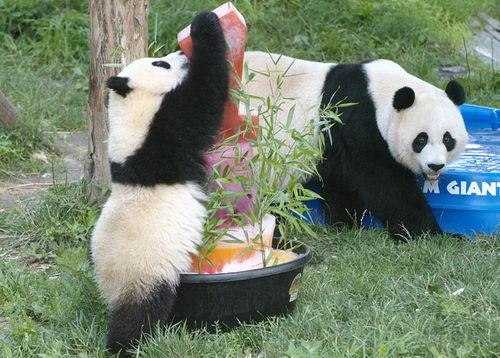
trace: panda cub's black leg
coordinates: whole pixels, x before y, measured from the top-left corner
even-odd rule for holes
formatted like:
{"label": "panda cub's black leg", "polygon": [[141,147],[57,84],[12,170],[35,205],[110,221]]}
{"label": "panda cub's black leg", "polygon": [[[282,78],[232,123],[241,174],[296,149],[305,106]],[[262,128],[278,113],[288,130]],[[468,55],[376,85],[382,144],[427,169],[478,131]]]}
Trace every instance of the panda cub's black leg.
{"label": "panda cub's black leg", "polygon": [[163,326],[169,322],[171,312],[175,302],[176,294],[176,287],[167,283],[163,283],[153,288],[147,296],[141,300],[137,300],[132,297],[124,297],[122,301],[111,308],[110,315],[108,322],[107,346],[110,351],[114,353],[119,353],[119,357],[128,357],[127,349],[129,349],[139,341],[143,335],[151,333],[157,325]]}

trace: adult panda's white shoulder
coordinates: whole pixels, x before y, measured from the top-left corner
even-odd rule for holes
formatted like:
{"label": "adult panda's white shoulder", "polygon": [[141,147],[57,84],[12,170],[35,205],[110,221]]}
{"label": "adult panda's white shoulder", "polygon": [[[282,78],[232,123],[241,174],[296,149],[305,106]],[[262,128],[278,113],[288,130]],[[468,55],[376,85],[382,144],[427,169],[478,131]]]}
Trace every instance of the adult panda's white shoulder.
{"label": "adult panda's white shoulder", "polygon": [[[329,71],[336,64],[301,60],[282,55],[256,51],[246,51],[245,56],[245,63],[252,78],[245,85],[245,93],[265,99],[269,97],[274,104],[278,99],[282,110],[277,113],[277,122],[286,122],[290,109],[295,106],[292,127],[302,132],[311,120],[318,120],[320,111],[319,112],[326,77]],[[251,107],[256,108],[265,105],[262,100],[251,98]],[[288,142],[290,138],[283,132],[277,135]]]}

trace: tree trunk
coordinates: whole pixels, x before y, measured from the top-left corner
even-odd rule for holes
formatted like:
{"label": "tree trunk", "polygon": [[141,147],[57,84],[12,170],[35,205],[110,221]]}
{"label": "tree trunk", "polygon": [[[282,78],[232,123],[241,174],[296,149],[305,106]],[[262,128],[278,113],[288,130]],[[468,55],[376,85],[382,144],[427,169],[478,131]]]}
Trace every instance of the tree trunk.
{"label": "tree trunk", "polygon": [[148,0],[89,0],[90,22],[90,43],[91,57],[90,61],[88,119],[89,141],[89,154],[86,164],[86,176],[90,183],[90,202],[94,203],[100,199],[103,186],[110,185],[110,174],[107,150],[108,127],[106,102],[107,91],[105,82],[108,77],[117,74],[123,66],[104,66],[108,64],[126,65],[134,60],[147,55],[147,18],[149,9]]}
{"label": "tree trunk", "polygon": [[12,103],[11,103],[7,97],[0,92],[0,126],[10,126],[16,123],[18,119],[18,114],[16,109]]}

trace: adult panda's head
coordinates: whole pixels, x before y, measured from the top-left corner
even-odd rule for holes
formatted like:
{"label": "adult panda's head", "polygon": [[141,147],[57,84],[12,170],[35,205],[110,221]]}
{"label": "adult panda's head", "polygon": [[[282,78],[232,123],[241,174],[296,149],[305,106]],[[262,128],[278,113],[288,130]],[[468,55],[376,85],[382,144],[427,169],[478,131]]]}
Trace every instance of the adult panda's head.
{"label": "adult panda's head", "polygon": [[179,51],[160,58],[141,58],[127,65],[118,75],[107,78],[107,86],[110,90],[109,96],[108,113],[110,128],[110,135],[108,145],[110,159],[115,162],[122,162],[136,151],[142,144],[149,130],[152,121],[162,102],[165,95],[179,85],[185,79],[189,65],[187,57]]}
{"label": "adult panda's head", "polygon": [[462,117],[458,107],[465,102],[465,92],[462,86],[457,82],[452,80],[448,84],[445,90],[419,92],[410,86],[398,89],[394,94],[392,103],[394,110],[394,125],[388,139],[389,148],[396,160],[410,169],[416,174],[423,174],[427,179],[436,180],[445,170],[448,164],[459,156],[465,148],[468,137]]}

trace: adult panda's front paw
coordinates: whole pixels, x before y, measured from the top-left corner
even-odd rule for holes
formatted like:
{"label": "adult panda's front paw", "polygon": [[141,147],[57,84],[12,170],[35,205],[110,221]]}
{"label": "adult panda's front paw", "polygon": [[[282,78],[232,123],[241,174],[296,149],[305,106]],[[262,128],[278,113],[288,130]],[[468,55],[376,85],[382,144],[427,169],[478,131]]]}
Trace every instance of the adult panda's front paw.
{"label": "adult panda's front paw", "polygon": [[223,38],[223,32],[216,14],[212,12],[202,12],[197,14],[193,21],[191,25],[191,35],[193,42],[202,41],[206,41],[214,38],[219,39]]}

